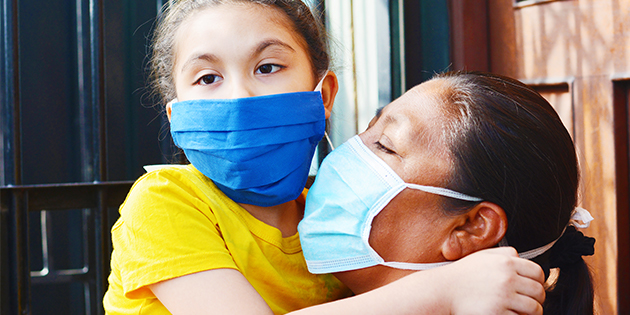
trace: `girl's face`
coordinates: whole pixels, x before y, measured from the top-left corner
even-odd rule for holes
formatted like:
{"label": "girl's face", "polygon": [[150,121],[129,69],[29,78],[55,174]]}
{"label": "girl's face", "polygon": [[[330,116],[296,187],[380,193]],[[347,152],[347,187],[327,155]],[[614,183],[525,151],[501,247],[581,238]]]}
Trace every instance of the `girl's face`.
{"label": "girl's face", "polygon": [[192,15],[183,22],[177,31],[175,49],[174,78],[178,101],[197,99],[226,99],[313,90],[316,84],[309,57],[304,47],[303,39],[293,30],[291,22],[281,10],[260,5],[235,3],[211,6]]}
{"label": "girl's face", "polygon": [[[442,132],[445,119],[441,111],[441,102],[432,96],[441,94],[442,84],[438,81],[430,81],[408,92],[383,109],[379,116],[375,117],[366,131],[360,135],[364,144],[395,171],[405,182],[423,185],[443,187],[452,170],[452,160]],[[405,189],[390,202],[374,219],[369,240],[371,247],[386,261],[425,263],[446,261],[441,247],[448,238],[453,223],[452,218],[444,214],[441,209],[440,196],[412,189]],[[380,266],[367,268],[334,274],[357,294],[389,283],[411,272]]]}

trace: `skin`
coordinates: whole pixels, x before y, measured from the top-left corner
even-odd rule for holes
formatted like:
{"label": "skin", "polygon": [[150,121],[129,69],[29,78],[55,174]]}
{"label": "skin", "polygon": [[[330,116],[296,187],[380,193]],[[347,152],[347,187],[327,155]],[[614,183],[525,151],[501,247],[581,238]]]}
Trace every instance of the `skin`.
{"label": "skin", "polygon": [[[206,98],[231,98],[313,90],[320,78],[313,73],[304,44],[299,36],[293,31],[287,18],[277,9],[250,4],[238,3],[213,6],[189,16],[180,27],[176,37],[174,76],[178,101]],[[471,256],[469,260],[439,269],[413,274],[362,295],[297,311],[301,314],[428,314],[475,313],[514,314],[513,310],[526,314],[541,314],[540,304],[544,298],[542,287],[542,270],[532,263],[518,258],[513,250],[503,249]],[[214,314],[272,314],[270,308],[239,271],[231,269],[216,269],[183,276],[150,285],[150,289],[172,314],[205,314],[209,309]],[[244,208],[261,221],[280,230],[285,237],[297,233],[297,224],[304,214],[294,201],[273,207],[259,207],[243,204]],[[323,79],[321,92],[328,119],[338,87],[334,73],[328,72]],[[166,109],[170,120],[171,108],[170,103]],[[469,281],[474,285],[475,290],[469,290]],[[454,291],[452,287],[463,288]]]}
{"label": "skin", "polygon": [[[446,215],[441,208],[441,196],[411,189],[405,189],[390,202],[374,219],[369,241],[374,250],[386,261],[425,263],[441,262],[459,259],[466,255],[479,250],[495,246],[505,234],[507,227],[507,218],[503,209],[492,203],[484,202],[467,213],[459,215]],[[443,187],[453,170],[453,161],[442,132],[446,119],[442,112],[443,101],[439,96],[446,92],[440,80],[433,80],[416,87],[383,109],[379,116],[375,117],[368,129],[359,136],[366,146],[393,169],[405,182],[423,185]],[[394,281],[413,272],[379,265],[373,267],[334,274],[356,293],[363,293]]]}

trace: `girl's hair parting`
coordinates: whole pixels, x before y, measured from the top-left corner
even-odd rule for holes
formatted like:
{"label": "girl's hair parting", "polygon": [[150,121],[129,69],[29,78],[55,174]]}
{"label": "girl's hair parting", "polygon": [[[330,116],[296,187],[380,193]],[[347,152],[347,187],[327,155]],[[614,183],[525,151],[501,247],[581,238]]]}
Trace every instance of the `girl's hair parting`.
{"label": "girl's hair parting", "polygon": [[176,0],[167,2],[162,13],[158,19],[157,24],[152,40],[152,56],[150,60],[151,78],[151,87],[159,97],[161,102],[165,104],[176,97],[173,75],[175,36],[179,27],[184,20],[196,12],[211,6],[226,4],[242,3],[268,6],[282,11],[291,23],[295,32],[301,36],[305,48],[309,56],[315,82],[324,75],[329,68],[330,62],[325,32],[321,21],[315,17],[308,6],[300,0]]}
{"label": "girl's hair parting", "polygon": [[[559,268],[559,274],[555,283],[549,287],[544,307],[544,314],[593,314],[593,288],[589,270],[583,259],[582,255],[592,255],[594,239],[587,237],[568,224],[577,202],[579,171],[576,153],[572,139],[553,107],[537,92],[517,80],[493,74],[474,72],[453,72],[436,76],[435,80],[444,82],[446,92],[443,101],[446,118],[445,137],[454,160],[454,169],[447,184],[448,188],[497,204],[503,208],[508,218],[508,229],[505,237],[509,245],[522,252],[546,245],[560,238],[550,250],[533,260],[539,264],[548,276],[551,268]],[[472,204],[445,198],[445,211],[466,211]]]}

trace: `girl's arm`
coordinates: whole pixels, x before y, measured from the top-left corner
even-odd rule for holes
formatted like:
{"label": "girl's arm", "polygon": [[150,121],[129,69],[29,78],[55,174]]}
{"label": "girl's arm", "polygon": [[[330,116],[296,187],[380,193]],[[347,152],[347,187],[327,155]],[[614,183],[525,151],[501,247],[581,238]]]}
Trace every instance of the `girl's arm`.
{"label": "girl's arm", "polygon": [[443,267],[417,272],[382,287],[354,297],[317,306],[295,312],[297,314],[319,314],[323,313],[342,314],[508,314],[535,314],[542,315],[542,305],[545,297],[543,271],[537,264],[517,257],[516,251],[510,247],[504,247],[485,250],[470,255],[458,261]]}
{"label": "girl's arm", "polygon": [[[542,303],[544,299],[544,276],[540,267],[531,261],[518,258],[514,248],[505,247],[481,251],[468,256],[457,262],[446,266],[425,271],[417,272],[377,289],[357,296],[296,311],[295,314],[463,314],[542,314]],[[241,273],[232,269],[218,269],[184,276],[149,286],[162,303],[174,314],[272,314],[270,309]]]}
{"label": "girl's arm", "polygon": [[153,293],[168,310],[174,315],[185,314],[274,314],[263,299],[240,272],[234,269],[216,269],[192,274],[157,283],[149,286]]}

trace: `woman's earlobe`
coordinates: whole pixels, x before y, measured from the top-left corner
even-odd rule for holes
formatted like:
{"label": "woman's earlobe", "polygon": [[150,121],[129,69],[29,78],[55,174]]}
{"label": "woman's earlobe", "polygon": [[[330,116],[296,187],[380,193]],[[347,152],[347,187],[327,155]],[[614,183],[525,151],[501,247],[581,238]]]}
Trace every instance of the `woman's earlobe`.
{"label": "woman's earlobe", "polygon": [[339,88],[338,80],[334,72],[328,71],[323,79],[322,83],[321,92],[325,110],[326,120],[330,117],[335,98]]}
{"label": "woman's earlobe", "polygon": [[499,206],[490,202],[482,202],[466,213],[461,215],[458,224],[456,224],[451,232],[449,239],[444,243],[443,252],[444,257],[449,260],[456,260],[477,251],[495,246],[505,235],[507,231],[507,217],[503,209]]}
{"label": "woman's earlobe", "polygon": [[450,237],[444,242],[442,250],[442,254],[446,260],[452,261],[457,260],[463,257],[463,245],[461,241],[462,239],[461,235],[457,235],[456,233],[451,233]]}

